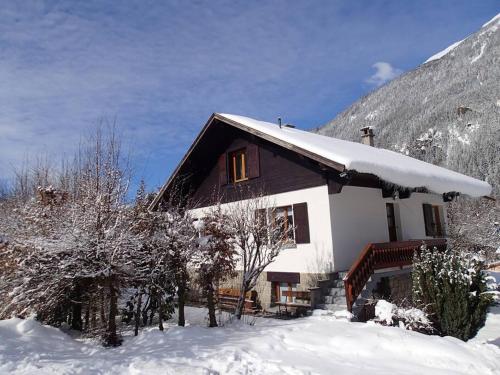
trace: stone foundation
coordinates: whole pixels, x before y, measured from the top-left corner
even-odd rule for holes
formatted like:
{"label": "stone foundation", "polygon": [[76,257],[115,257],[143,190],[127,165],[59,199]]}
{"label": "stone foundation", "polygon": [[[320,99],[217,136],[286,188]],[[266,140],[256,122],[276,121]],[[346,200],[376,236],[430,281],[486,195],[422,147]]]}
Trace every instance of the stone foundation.
{"label": "stone foundation", "polygon": [[373,291],[373,298],[378,299],[383,299],[388,300],[398,305],[404,304],[405,301],[411,300],[412,296],[412,284],[411,273],[407,272],[402,274],[383,276],[381,276],[379,281]]}

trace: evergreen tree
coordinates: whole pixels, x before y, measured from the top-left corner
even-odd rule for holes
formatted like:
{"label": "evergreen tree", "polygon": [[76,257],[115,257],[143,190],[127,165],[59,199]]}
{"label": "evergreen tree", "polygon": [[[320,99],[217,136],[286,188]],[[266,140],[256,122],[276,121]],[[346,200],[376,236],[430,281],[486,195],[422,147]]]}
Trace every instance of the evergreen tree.
{"label": "evergreen tree", "polygon": [[413,274],[413,295],[414,303],[419,307],[426,310],[433,321],[437,329],[441,334],[456,337],[465,341],[474,336],[484,323],[488,306],[491,302],[491,298],[487,292],[486,277],[482,270],[484,265],[478,257],[470,254],[460,253],[451,249],[441,252],[436,249],[429,249],[422,245],[421,251],[415,254]]}

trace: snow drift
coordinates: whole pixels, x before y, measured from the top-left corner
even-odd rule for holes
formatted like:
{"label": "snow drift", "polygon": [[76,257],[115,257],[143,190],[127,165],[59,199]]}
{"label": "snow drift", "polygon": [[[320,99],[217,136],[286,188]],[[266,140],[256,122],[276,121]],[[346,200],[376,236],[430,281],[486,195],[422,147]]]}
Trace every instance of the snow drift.
{"label": "snow drift", "polygon": [[33,320],[10,319],[0,322],[0,374],[63,374],[73,373],[96,374],[252,374],[356,374],[360,373],[381,374],[499,374],[500,364],[500,348],[485,343],[485,338],[466,343],[450,337],[429,336],[393,327],[384,327],[374,324],[352,323],[318,311],[312,317],[286,321],[271,319],[259,319],[254,326],[236,323],[218,328],[205,328],[203,319],[206,309],[188,308],[187,317],[193,325],[185,327],[170,326],[164,333],[152,328],[143,332],[137,337],[126,337],[123,347],[111,349],[101,348],[98,343],[76,341],[58,329],[41,325]]}

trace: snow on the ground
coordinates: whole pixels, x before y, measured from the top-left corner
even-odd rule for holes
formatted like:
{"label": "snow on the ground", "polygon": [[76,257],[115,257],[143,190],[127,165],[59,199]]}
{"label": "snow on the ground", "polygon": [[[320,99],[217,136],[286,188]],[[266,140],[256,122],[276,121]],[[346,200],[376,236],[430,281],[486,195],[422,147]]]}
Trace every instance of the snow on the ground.
{"label": "snow on the ground", "polygon": [[[494,306],[490,307],[486,320],[485,324],[474,338],[470,342],[484,342],[496,345],[496,346],[500,347],[500,291],[497,290],[494,294],[494,298],[498,304]],[[497,288],[500,288],[500,272],[494,271],[488,271],[489,276],[496,279]]]}
{"label": "snow on the ground", "polygon": [[354,323],[319,312],[310,317],[293,320],[258,319],[253,326],[234,322],[219,328],[204,328],[206,309],[189,308],[186,313],[192,325],[185,327],[170,326],[164,333],[152,328],[142,331],[138,337],[126,337],[123,346],[116,348],[103,348],[95,343],[75,340],[58,329],[41,325],[33,320],[8,319],[0,322],[0,374],[7,374],[206,374],[374,374],[477,374],[484,375],[500,373],[500,347],[489,344],[479,337],[466,343],[450,337],[429,336],[393,327],[384,327],[374,324]]}
{"label": "snow on the ground", "polygon": [[280,142],[286,142],[295,146],[313,153],[319,156],[343,165],[348,170],[364,173],[372,173],[386,181],[400,186],[412,188],[419,187],[426,187],[429,191],[440,194],[455,191],[475,197],[491,194],[491,186],[486,182],[425,162],[388,150],[369,146],[359,143],[329,137],[284,126],[280,128],[278,125],[238,115],[224,114],[217,114],[220,118],[237,123],[259,133],[269,136]]}

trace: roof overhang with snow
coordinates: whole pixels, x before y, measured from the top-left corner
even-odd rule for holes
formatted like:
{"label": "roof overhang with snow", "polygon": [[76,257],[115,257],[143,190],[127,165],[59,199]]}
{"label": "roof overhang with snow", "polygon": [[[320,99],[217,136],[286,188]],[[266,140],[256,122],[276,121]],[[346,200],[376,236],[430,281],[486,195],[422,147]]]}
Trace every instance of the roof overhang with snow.
{"label": "roof overhang with snow", "polygon": [[440,194],[456,192],[474,197],[488,196],[491,192],[491,186],[486,182],[428,163],[388,150],[325,136],[286,126],[282,126],[237,115],[213,113],[175,170],[152,203],[150,208],[155,208],[161,198],[208,128],[218,120],[273,143],[294,151],[340,172],[353,172],[373,174],[385,182],[409,189],[424,189],[430,192]]}

